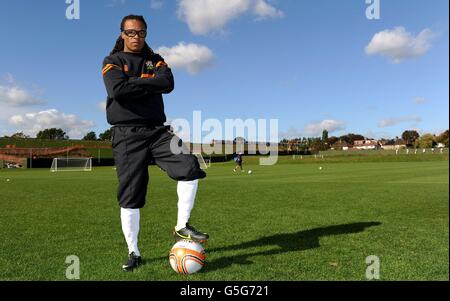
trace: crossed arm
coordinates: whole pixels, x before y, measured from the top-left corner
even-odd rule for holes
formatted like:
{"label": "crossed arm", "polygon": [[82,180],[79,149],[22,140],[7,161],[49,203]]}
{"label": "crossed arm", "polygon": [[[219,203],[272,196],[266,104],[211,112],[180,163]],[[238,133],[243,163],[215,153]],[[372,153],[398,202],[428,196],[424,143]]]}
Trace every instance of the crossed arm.
{"label": "crossed arm", "polygon": [[150,94],[166,94],[171,92],[174,88],[174,79],[170,68],[164,63],[155,68],[154,77],[146,78],[130,77],[125,74],[120,66],[120,62],[116,62],[109,58],[106,58],[103,63],[102,73],[108,96],[118,101],[135,100],[141,99]]}

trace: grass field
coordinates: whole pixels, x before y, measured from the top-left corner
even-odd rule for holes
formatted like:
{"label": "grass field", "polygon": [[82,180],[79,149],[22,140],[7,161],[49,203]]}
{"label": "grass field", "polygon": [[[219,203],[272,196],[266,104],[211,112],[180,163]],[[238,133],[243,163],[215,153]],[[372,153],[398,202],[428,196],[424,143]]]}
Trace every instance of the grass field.
{"label": "grass field", "polygon": [[141,212],[140,250],[146,264],[134,273],[123,273],[120,266],[125,262],[127,250],[120,227],[119,212],[115,194],[117,182],[115,171],[110,167],[95,168],[92,172],[69,172],[51,173],[47,170],[0,170],[0,280],[65,280],[67,255],[76,255],[80,258],[81,280],[366,280],[366,256],[375,255],[380,258],[380,280],[449,280],[449,169],[448,155],[440,160],[379,162],[337,161],[306,161],[282,159],[276,166],[259,166],[253,157],[245,167],[252,169],[254,173],[232,173],[233,162],[213,164],[208,170],[208,177],[200,182],[196,205],[192,213],[191,221],[194,226],[209,233],[211,237],[206,246],[207,264],[199,273],[183,277],[170,270],[167,253],[173,244],[172,229],[176,221],[176,184],[154,166],[150,167],[150,188],[146,206]]}

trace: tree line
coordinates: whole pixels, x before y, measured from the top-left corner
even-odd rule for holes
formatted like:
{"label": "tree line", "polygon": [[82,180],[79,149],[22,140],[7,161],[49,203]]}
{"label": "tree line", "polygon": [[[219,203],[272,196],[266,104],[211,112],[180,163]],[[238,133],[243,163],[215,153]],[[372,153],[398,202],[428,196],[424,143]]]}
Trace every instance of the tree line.
{"label": "tree line", "polygon": [[[281,144],[292,145],[297,150],[327,150],[334,146],[342,147],[343,146],[353,146],[355,140],[363,140],[367,138],[362,135],[351,133],[337,137],[328,135],[328,131],[324,130],[321,137],[302,137],[290,139],[284,139],[280,141]],[[379,139],[379,142],[386,144],[403,144],[411,148],[430,148],[435,147],[438,143],[442,143],[445,147],[449,147],[449,129],[438,135],[428,133],[421,135],[415,130],[406,130],[402,133],[401,138],[397,137],[394,139]],[[59,140],[68,140],[69,138],[65,131],[60,128],[50,128],[39,131],[36,135],[36,139]],[[82,139],[86,141],[107,141],[111,140],[111,129],[108,129],[98,135],[93,131],[86,133]],[[6,138],[32,138],[28,135],[25,135],[22,131],[9,136],[3,136]]]}
{"label": "tree line", "polygon": [[[36,139],[57,140],[69,140],[70,138],[63,129],[59,128],[50,128],[39,131],[36,135]],[[98,137],[94,131],[91,131],[85,134],[82,140],[89,141],[107,141],[111,140],[111,129],[108,129],[101,133],[100,133]],[[24,139],[31,138],[31,136],[27,135],[22,132],[17,132],[10,136],[4,136],[4,138],[19,138]]]}
{"label": "tree line", "polygon": [[[360,140],[371,139],[359,134],[350,133],[338,137],[334,136],[329,137],[327,129],[322,132],[322,137],[302,137],[290,139],[284,139],[279,142],[281,143],[290,146],[296,150],[302,151],[305,150],[314,150],[321,151],[329,149],[333,147],[341,148],[344,146],[353,146],[356,140]],[[404,145],[409,148],[434,148],[438,143],[442,143],[445,147],[449,147],[449,130],[447,130],[438,135],[427,133],[421,135],[415,130],[405,130],[400,137],[395,137],[395,139],[385,139],[387,138],[378,139],[379,143],[386,144],[392,144],[390,145],[399,144]]]}

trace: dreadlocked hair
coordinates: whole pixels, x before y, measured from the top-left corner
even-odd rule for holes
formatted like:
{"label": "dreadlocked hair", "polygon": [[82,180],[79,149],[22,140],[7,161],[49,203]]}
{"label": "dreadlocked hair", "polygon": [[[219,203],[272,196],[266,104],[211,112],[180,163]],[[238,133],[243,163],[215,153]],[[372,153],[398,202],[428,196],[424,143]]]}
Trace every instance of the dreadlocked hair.
{"label": "dreadlocked hair", "polygon": [[[124,29],[124,25],[127,20],[135,20],[139,21],[143,23],[145,27],[146,30],[147,28],[147,24],[143,16],[137,15],[128,15],[123,18],[121,22],[120,29],[121,33]],[[121,36],[120,34],[117,40],[114,47],[110,53],[110,55],[114,54],[115,53],[120,52],[124,50],[124,41]],[[149,47],[147,43],[145,42],[142,52],[145,57],[149,57],[153,55],[154,54],[153,50]]]}

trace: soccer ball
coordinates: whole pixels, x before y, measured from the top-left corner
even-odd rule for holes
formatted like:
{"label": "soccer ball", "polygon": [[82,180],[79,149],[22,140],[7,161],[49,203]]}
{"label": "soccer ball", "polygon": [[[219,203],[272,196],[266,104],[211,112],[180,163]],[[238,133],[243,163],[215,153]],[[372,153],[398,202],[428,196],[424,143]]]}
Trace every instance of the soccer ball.
{"label": "soccer ball", "polygon": [[248,174],[251,174],[252,172],[252,170],[250,170],[249,169]]}
{"label": "soccer ball", "polygon": [[319,167],[319,170],[322,170],[322,167]]}
{"label": "soccer ball", "polygon": [[184,240],[180,240],[174,244],[170,252],[169,257],[169,261],[172,268],[175,272],[182,274],[192,274],[197,272],[204,266],[206,257],[205,256],[205,252],[201,244],[193,241]]}

